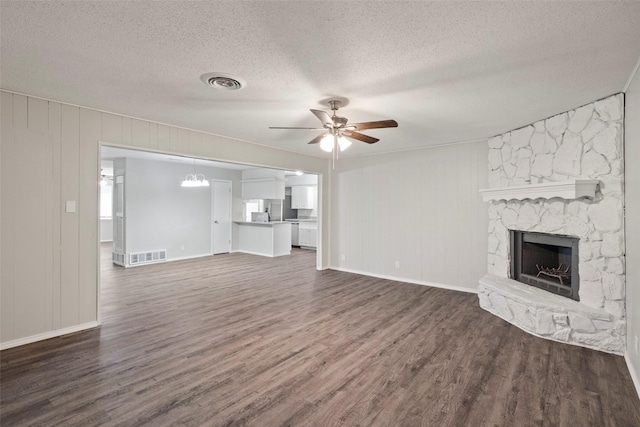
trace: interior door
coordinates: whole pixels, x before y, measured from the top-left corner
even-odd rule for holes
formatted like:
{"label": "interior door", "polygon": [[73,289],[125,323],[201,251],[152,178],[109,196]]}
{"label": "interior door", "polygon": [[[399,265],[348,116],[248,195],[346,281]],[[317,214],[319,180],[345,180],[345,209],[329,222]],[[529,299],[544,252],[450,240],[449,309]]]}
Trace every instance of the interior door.
{"label": "interior door", "polygon": [[212,180],[212,201],[213,205],[212,210],[213,214],[212,235],[212,250],[213,254],[227,253],[231,251],[231,231],[232,227],[231,214],[232,199],[231,186],[231,182],[227,181],[216,181]]}

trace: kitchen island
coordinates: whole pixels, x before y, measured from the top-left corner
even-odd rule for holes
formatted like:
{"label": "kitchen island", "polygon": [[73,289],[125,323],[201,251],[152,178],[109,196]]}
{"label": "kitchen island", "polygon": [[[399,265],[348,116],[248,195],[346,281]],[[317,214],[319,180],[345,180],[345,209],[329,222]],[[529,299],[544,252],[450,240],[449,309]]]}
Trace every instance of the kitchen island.
{"label": "kitchen island", "polygon": [[291,224],[285,221],[259,222],[233,221],[238,228],[239,242],[238,251],[251,254],[272,257],[288,255],[291,253]]}

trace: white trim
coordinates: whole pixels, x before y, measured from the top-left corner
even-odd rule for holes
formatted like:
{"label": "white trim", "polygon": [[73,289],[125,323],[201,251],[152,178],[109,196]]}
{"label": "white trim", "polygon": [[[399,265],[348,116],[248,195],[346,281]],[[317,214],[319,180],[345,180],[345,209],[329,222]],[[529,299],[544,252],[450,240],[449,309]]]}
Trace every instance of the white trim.
{"label": "white trim", "polygon": [[290,255],[290,251],[289,253],[276,254],[272,255],[250,251],[242,250],[236,250],[232,252],[235,253],[242,253],[246,254],[259,256],[273,258]]}
{"label": "white trim", "polygon": [[223,183],[229,184],[229,210],[228,214],[229,224],[229,234],[230,240],[228,246],[228,251],[219,253],[219,255],[226,253],[231,253],[233,238],[233,180],[211,179],[211,220],[210,218],[211,226],[211,255],[215,255],[214,250],[214,241],[215,237],[214,232],[214,213],[215,207],[214,186],[214,182]]}
{"label": "white trim", "polygon": [[419,285],[445,289],[475,294],[478,293],[477,289],[467,288],[459,286],[425,281],[410,279],[399,277],[364,272],[357,270],[332,267],[328,267],[327,269],[367,276],[372,277],[395,281]]}
{"label": "white trim", "polygon": [[639,57],[623,89],[623,91],[625,94],[628,90],[637,73],[640,68],[640,57]]}
{"label": "white trim", "polygon": [[92,322],[90,322],[69,327],[46,332],[2,343],[0,343],[0,350],[3,350],[28,344],[40,341],[74,333],[98,327],[100,324],[97,320]]}
{"label": "white trim", "polygon": [[629,360],[629,353],[628,351],[624,353],[624,358],[627,366],[638,396],[639,398],[640,396],[640,377]]}
{"label": "white trim", "polygon": [[[210,257],[214,256],[210,253],[202,253],[204,254],[199,254],[188,256],[173,258],[167,258],[166,262],[169,262],[186,260],[205,257]],[[149,264],[141,264],[139,265],[129,266],[132,267],[137,267],[145,265],[151,265]]]}
{"label": "white trim", "polygon": [[595,198],[597,187],[600,181],[587,179],[574,180],[558,182],[551,182],[496,188],[482,189],[478,191],[482,194],[483,202],[502,200],[521,200],[530,199],[532,200],[540,198],[548,199],[557,197],[569,200],[577,199],[583,197]]}

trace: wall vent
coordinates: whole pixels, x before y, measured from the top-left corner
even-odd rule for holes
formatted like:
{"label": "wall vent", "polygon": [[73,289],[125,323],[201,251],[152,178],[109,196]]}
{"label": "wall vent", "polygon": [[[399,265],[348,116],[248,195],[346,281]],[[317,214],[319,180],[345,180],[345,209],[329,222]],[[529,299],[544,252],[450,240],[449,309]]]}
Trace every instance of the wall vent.
{"label": "wall vent", "polygon": [[133,253],[129,254],[129,265],[137,265],[153,263],[164,262],[166,261],[166,250],[162,250],[152,251],[147,252]]}

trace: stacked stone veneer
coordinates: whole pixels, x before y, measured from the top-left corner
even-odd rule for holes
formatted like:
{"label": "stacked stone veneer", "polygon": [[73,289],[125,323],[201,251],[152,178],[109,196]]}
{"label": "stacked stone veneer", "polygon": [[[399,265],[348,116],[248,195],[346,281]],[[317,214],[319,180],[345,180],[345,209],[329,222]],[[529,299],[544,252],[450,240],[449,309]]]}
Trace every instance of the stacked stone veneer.
{"label": "stacked stone veneer", "polygon": [[[534,334],[556,340],[621,354],[625,347],[625,282],[623,184],[623,94],[618,94],[496,137],[489,139],[489,184],[491,188],[525,185],[529,180],[534,183],[565,181],[576,179],[598,179],[600,183],[596,197],[567,200],[556,198],[549,199],[496,201],[489,204],[488,274],[479,283],[479,298],[481,307]],[[530,287],[509,279],[509,229],[568,235],[579,237],[580,281],[579,302]]]}

